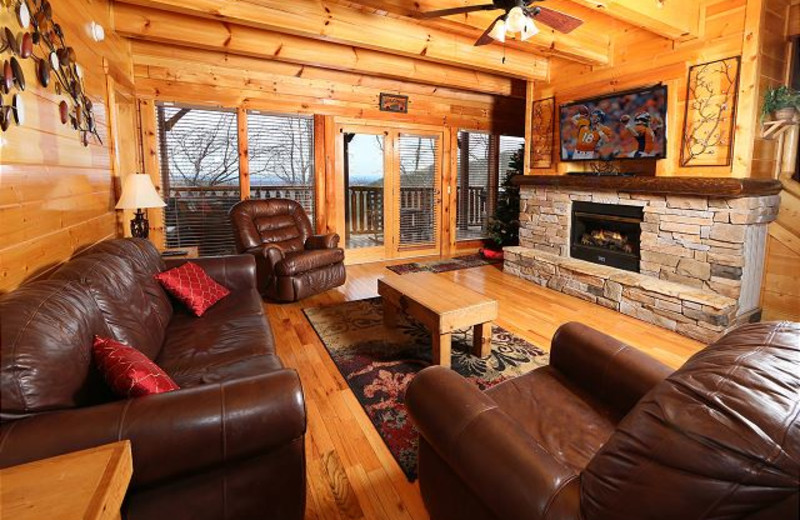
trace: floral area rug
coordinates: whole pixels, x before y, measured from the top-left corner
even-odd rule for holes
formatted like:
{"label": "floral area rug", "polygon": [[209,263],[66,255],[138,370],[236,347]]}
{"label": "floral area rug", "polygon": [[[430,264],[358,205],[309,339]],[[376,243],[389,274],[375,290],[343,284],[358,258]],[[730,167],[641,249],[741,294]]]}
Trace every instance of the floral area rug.
{"label": "floral area rug", "polygon": [[[399,315],[397,328],[391,331],[383,326],[382,298],[373,298],[333,306],[305,309],[305,313],[337,366],[391,452],[410,481],[416,480],[418,435],[409,417],[404,402],[406,388],[418,372],[431,365],[432,335],[423,325],[404,315]],[[550,358],[543,351],[525,340],[495,325],[493,329],[491,356],[483,360],[469,354],[472,338],[472,329],[454,333],[452,340],[452,369],[483,390],[547,364]]]}
{"label": "floral area rug", "polygon": [[417,262],[387,266],[388,269],[400,275],[421,272],[425,271],[437,273],[483,266],[502,263],[502,260],[489,260],[485,259],[479,254],[472,254],[447,259]]}

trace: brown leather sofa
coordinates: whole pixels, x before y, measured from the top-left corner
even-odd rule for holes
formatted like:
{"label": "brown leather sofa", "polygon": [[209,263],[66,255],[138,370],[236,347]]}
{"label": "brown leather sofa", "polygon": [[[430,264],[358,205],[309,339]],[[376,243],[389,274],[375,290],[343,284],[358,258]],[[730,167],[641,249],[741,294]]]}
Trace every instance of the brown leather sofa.
{"label": "brown leather sofa", "polygon": [[406,404],[421,434],[419,457],[420,489],[432,519],[581,520],[671,520],[716,519],[785,520],[798,518],[800,475],[800,323],[748,324],[695,355],[677,372],[610,337],[579,324],[566,324],[553,337],[550,365],[482,392],[453,372],[437,366],[421,371],[407,390]]}
{"label": "brown leather sofa", "polygon": [[256,258],[258,274],[258,286],[264,296],[270,299],[283,302],[294,302],[339,286],[345,283],[344,251],[338,247],[339,238],[337,234],[314,235],[310,221],[301,205],[295,201],[286,199],[245,200],[233,206],[230,211],[238,252],[250,254]]}
{"label": "brown leather sofa", "polygon": [[[61,267],[49,280],[32,282],[0,298],[1,353],[0,362],[0,468],[125,439],[131,440],[134,472],[123,510],[127,519],[303,519],[306,493],[304,443],[306,420],[303,394],[297,373],[284,367],[275,353],[272,334],[264,314],[261,298],[255,287],[255,263],[250,255],[192,259],[232,293],[197,319],[180,304],[173,303],[152,276],[183,261],[173,260],[166,267],[155,248],[148,241],[134,239],[106,241]],[[91,347],[94,334],[110,336],[137,347],[160,366],[182,387],[178,391],[134,399],[116,399],[92,365]]]}

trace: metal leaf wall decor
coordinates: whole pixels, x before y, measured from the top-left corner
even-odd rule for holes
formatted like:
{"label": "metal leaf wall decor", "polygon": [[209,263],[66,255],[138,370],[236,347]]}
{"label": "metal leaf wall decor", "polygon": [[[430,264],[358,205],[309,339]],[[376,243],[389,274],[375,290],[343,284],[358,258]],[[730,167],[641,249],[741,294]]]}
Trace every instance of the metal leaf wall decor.
{"label": "metal leaf wall decor", "polygon": [[553,156],[555,124],[555,97],[548,98],[534,101],[532,107],[532,131],[531,164],[532,168],[537,169],[548,169],[553,167]]}
{"label": "metal leaf wall decor", "polygon": [[731,166],[734,126],[737,102],[740,64],[741,58],[737,56],[690,67],[688,76],[686,104],[680,163],[682,167]]}
{"label": "metal leaf wall decor", "polygon": [[15,27],[7,26],[0,30],[0,51],[2,62],[2,75],[0,79],[0,127],[5,132],[11,125],[12,119],[18,126],[25,123],[25,105],[21,94],[27,85],[19,60],[31,60],[35,63],[36,79],[43,88],[47,88],[52,84],[56,94],[65,98],[58,105],[58,117],[63,124],[69,124],[77,131],[84,146],[88,146],[91,136],[102,142],[97,130],[92,104],[85,92],[83,72],[78,64],[74,48],[68,45],[61,27],[53,18],[52,7],[48,0],[0,0],[0,9],[13,13],[16,23]]}

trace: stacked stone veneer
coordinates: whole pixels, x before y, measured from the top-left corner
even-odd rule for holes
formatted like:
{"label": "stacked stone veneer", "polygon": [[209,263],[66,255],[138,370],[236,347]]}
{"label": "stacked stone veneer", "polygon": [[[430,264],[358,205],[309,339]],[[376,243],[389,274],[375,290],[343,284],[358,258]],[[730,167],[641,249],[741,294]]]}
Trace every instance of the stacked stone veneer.
{"label": "stacked stone veneer", "polygon": [[[520,248],[507,248],[505,267],[507,272],[549,287],[599,304],[702,341],[712,341],[757,311],[762,275],[768,223],[776,219],[780,196],[753,197],[726,199],[612,192],[590,192],[566,188],[523,186],[521,192],[521,211]],[[570,258],[571,211],[574,201],[643,206],[640,274]]]}

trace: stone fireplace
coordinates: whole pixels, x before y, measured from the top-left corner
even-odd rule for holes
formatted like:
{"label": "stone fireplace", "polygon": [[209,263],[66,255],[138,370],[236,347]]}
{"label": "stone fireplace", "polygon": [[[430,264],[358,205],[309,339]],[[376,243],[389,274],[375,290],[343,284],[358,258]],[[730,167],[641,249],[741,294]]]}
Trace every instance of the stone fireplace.
{"label": "stone fireplace", "polygon": [[520,246],[506,249],[505,271],[530,281],[612,309],[705,342],[713,341],[734,326],[760,317],[759,301],[768,224],[775,219],[778,210],[780,183],[745,179],[650,178],[525,176],[517,179],[521,187]]}

